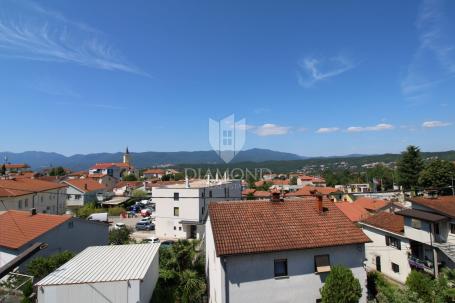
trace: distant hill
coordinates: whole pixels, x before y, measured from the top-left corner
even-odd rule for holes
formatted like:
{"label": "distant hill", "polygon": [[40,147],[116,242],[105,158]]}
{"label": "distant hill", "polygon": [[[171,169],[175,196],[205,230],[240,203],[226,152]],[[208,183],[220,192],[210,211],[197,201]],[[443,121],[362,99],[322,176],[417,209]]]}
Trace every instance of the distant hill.
{"label": "distant hill", "polygon": [[[23,153],[0,152],[1,160],[6,156],[11,163],[27,163],[32,169],[37,170],[53,166],[63,166],[75,170],[87,169],[96,163],[105,162],[121,162],[123,153],[97,153],[84,155],[80,154],[73,155],[68,157],[57,153],[36,151],[21,152]],[[176,165],[185,163],[192,164],[220,164],[224,163],[214,151],[181,151],[179,152],[149,152],[131,153],[134,165],[139,168],[143,168],[150,167],[162,164],[174,164]],[[307,158],[295,154],[275,151],[264,149],[251,149],[240,151],[238,155],[233,159],[232,163],[245,162],[282,161],[299,160]]]}

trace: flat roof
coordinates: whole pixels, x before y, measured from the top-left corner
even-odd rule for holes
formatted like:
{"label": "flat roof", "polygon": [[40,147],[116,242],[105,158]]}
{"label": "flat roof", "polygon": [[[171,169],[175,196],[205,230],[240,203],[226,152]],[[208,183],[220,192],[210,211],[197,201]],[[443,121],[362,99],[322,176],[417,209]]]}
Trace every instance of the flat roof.
{"label": "flat roof", "polygon": [[35,284],[38,286],[55,285],[76,284],[119,281],[134,280],[142,280],[145,276],[159,249],[159,243],[150,243],[146,244],[139,244],[119,245],[97,246],[88,247],[69,261]]}
{"label": "flat roof", "polygon": [[444,216],[424,211],[422,211],[414,209],[405,209],[395,213],[398,215],[410,217],[427,221],[432,222],[438,222],[447,220],[448,218]]}

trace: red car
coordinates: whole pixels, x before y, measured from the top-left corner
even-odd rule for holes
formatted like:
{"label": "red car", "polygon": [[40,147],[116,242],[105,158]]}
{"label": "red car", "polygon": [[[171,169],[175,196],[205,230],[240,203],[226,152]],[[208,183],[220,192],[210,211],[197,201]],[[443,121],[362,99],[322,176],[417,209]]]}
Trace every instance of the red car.
{"label": "red car", "polygon": [[141,212],[141,216],[143,217],[147,217],[151,216],[152,212],[150,209],[146,208],[147,209],[142,209]]}

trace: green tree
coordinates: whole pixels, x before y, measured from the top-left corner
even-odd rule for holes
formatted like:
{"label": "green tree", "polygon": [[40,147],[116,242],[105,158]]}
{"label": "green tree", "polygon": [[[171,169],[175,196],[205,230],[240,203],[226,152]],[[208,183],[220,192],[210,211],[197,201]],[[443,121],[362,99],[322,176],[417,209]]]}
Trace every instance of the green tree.
{"label": "green tree", "polygon": [[125,181],[137,181],[137,177],[133,174],[127,174],[123,176],[122,180]]}
{"label": "green tree", "polygon": [[160,248],[160,275],[153,295],[152,302],[171,303],[171,302],[194,303],[202,302],[202,298],[206,291],[205,270],[205,263],[204,256],[199,249],[200,241],[195,240],[191,241],[185,240],[179,240],[170,248]]}
{"label": "green tree", "polygon": [[254,193],[251,193],[251,192],[247,194],[247,200],[255,200]]}
{"label": "green tree", "polygon": [[362,295],[362,289],[359,280],[355,278],[350,269],[343,266],[336,265],[332,267],[331,271],[326,280],[324,285],[320,291],[321,293],[323,303],[354,303],[358,302]]}
{"label": "green tree", "polygon": [[29,263],[27,267],[27,271],[30,275],[34,276],[34,280],[37,281],[43,278],[74,257],[74,253],[69,251],[65,251],[60,253],[59,253],[46,257],[36,257]]}
{"label": "green tree", "polygon": [[5,175],[6,173],[6,168],[5,164],[2,164],[0,171],[0,175]]}
{"label": "green tree", "polygon": [[415,295],[424,302],[435,303],[441,303],[445,302],[448,297],[448,287],[447,280],[444,275],[440,275],[437,279],[434,279],[429,275],[425,273],[413,270],[408,276],[405,284],[409,293]]}
{"label": "green tree", "polygon": [[451,162],[437,159],[439,160],[434,160],[429,162],[421,172],[419,178],[419,184],[424,187],[442,188],[451,185],[452,181],[452,178],[455,178],[455,166]]}
{"label": "green tree", "polygon": [[106,210],[102,208],[98,208],[95,202],[90,202],[92,203],[88,203],[81,207],[76,210],[76,216],[84,219],[91,215],[91,214],[96,213],[106,212]]}
{"label": "green tree", "polygon": [[406,151],[402,152],[401,158],[397,161],[397,171],[398,183],[406,190],[414,190],[418,184],[419,175],[423,168],[423,161],[421,157],[420,150],[418,147],[412,145],[407,147]]}
{"label": "green tree", "polygon": [[138,198],[143,198],[147,197],[147,192],[146,192],[143,190],[139,189],[135,189],[134,191],[133,189],[132,196]]}
{"label": "green tree", "polygon": [[62,176],[66,175],[66,171],[65,170],[62,166],[60,166],[52,168],[49,172],[49,176]]}
{"label": "green tree", "polygon": [[297,178],[298,177],[294,176],[290,179],[290,185],[297,185]]}
{"label": "green tree", "polygon": [[112,229],[109,233],[109,244],[114,245],[122,245],[131,243],[133,240],[130,236],[132,232],[131,228],[126,227],[124,228],[116,229]]}
{"label": "green tree", "polygon": [[393,170],[383,165],[378,165],[372,168],[371,168],[366,171],[366,174],[368,181],[373,181],[371,180],[375,179],[382,181],[380,190],[385,190],[394,188],[393,187]]}

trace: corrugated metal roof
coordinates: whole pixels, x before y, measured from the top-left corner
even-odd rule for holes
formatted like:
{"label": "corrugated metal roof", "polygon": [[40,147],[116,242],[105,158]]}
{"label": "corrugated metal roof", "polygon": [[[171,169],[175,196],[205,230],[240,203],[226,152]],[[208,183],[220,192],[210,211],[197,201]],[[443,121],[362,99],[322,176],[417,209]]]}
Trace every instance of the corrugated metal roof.
{"label": "corrugated metal roof", "polygon": [[159,249],[159,244],[151,244],[109,245],[111,246],[95,246],[87,248],[72,259],[44,278],[35,285],[39,286],[66,284],[74,284],[115,281],[140,280],[144,278],[146,273]]}

